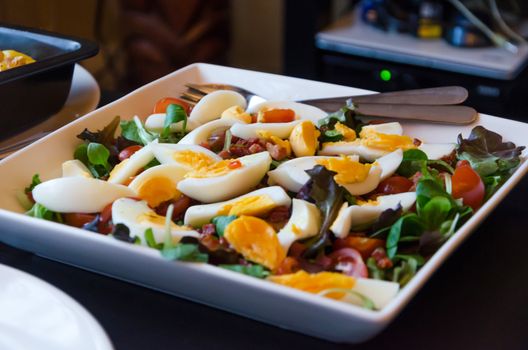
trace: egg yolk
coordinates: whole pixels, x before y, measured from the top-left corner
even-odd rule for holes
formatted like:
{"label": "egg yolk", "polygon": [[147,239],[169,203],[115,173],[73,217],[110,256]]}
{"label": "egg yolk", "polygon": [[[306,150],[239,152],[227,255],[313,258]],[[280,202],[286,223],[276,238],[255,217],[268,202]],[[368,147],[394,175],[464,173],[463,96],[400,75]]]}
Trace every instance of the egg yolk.
{"label": "egg yolk", "polygon": [[303,232],[297,225],[293,224],[292,223],[291,230],[294,234],[294,235],[298,237],[302,235],[303,233]]}
{"label": "egg yolk", "polygon": [[378,206],[379,204],[380,203],[376,200],[373,200],[369,199],[365,201],[358,198],[356,198],[356,204],[360,206]]}
{"label": "egg yolk", "polygon": [[[159,215],[156,213],[152,211],[152,212],[143,213],[137,217],[137,221],[141,224],[157,226],[161,226],[161,227],[165,226],[166,221],[166,217]],[[179,226],[175,224],[175,223],[171,221],[171,229],[176,229],[186,231],[190,231],[191,229],[189,227],[185,226]]]}
{"label": "egg yolk", "polygon": [[293,129],[290,135],[289,140],[292,149],[294,153],[297,157],[312,156],[314,155],[318,147],[318,139],[320,132],[316,128],[312,122],[305,120],[296,125]]}
{"label": "egg yolk", "polygon": [[171,179],[164,177],[152,177],[147,179],[139,186],[137,191],[138,197],[144,200],[148,203],[150,207],[155,208],[163,202],[167,201],[180,196],[181,194],[177,189],[175,184]]}
{"label": "egg yolk", "polygon": [[353,141],[356,139],[356,131],[343,124],[339,122],[337,122],[334,127],[334,129],[343,135],[343,140],[348,142]]}
{"label": "egg yolk", "polygon": [[224,232],[224,237],[236,251],[243,255],[246,259],[262,265],[272,270],[277,269],[286,256],[286,254],[279,241],[276,233],[272,226],[262,219],[251,216],[242,216],[228,224]]}
{"label": "egg yolk", "polygon": [[208,167],[215,163],[215,160],[203,153],[191,151],[192,150],[185,150],[183,151],[178,151],[173,154],[173,159],[178,163],[193,169],[197,170]]}
{"label": "egg yolk", "polygon": [[252,122],[252,118],[250,114],[245,112],[243,108],[239,106],[232,106],[224,111],[221,115],[221,119],[234,119],[239,120],[245,123],[250,123]]}
{"label": "egg yolk", "polygon": [[416,148],[412,140],[409,136],[401,135],[388,134],[378,133],[372,130],[363,130],[360,134],[361,140],[361,144],[368,147],[379,149],[391,152],[398,149],[406,150]]}
{"label": "egg yolk", "polygon": [[227,174],[238,169],[242,169],[244,167],[242,163],[238,160],[234,159],[228,159],[226,160],[222,160],[204,167],[196,168],[185,175],[186,178],[208,178],[222,176]]}
{"label": "egg yolk", "polygon": [[[303,270],[300,270],[295,273],[291,274],[269,276],[267,279],[275,283],[287,286],[307,292],[316,294],[328,289],[334,288],[349,289],[353,288],[355,284],[355,278],[340,273],[332,272],[321,272],[314,274],[310,274]],[[344,295],[343,293],[333,292],[325,295],[325,297],[336,299],[341,299]]]}
{"label": "egg yolk", "polygon": [[13,50],[0,50],[0,72],[13,68],[28,64],[35,62],[33,58],[27,55],[17,51]]}
{"label": "egg yolk", "polygon": [[225,205],[218,211],[217,215],[232,215],[241,216],[243,215],[260,216],[267,214],[270,210],[277,206],[270,196],[266,195],[261,195],[259,196],[250,196],[246,197],[234,202]]}
{"label": "egg yolk", "polygon": [[334,177],[335,181],[339,184],[349,184],[361,182],[365,181],[368,175],[372,165],[370,164],[363,164],[348,157],[343,156],[341,157],[336,157],[320,159],[316,160],[316,163],[323,166],[329,170],[337,173]]}

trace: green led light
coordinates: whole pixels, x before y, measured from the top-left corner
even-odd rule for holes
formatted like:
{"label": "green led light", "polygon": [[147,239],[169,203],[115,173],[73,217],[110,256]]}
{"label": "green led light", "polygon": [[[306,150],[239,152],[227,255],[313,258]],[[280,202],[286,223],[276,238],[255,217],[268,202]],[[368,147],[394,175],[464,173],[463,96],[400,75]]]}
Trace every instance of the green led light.
{"label": "green led light", "polygon": [[392,74],[390,70],[386,69],[382,69],[379,74],[381,80],[386,81],[390,81],[392,77]]}

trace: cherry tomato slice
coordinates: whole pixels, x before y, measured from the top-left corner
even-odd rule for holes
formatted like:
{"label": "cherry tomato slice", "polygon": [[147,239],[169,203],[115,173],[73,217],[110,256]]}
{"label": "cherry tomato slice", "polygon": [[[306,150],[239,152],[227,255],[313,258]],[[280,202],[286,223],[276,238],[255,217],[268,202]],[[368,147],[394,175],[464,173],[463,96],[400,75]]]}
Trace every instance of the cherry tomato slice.
{"label": "cherry tomato slice", "polygon": [[167,107],[171,104],[176,104],[181,106],[185,111],[187,115],[189,115],[191,110],[191,106],[186,102],[180,99],[176,98],[169,97],[165,97],[157,101],[154,107],[153,112],[154,113],[166,113],[166,111]]}
{"label": "cherry tomato slice", "polygon": [[342,248],[331,253],[329,257],[333,259],[336,266],[340,265],[340,270],[345,274],[354,277],[359,277],[368,278],[368,271],[367,267],[364,262],[360,253],[356,250],[352,248]]}
{"label": "cherry tomato slice", "polygon": [[466,162],[459,162],[452,177],[452,194],[455,199],[462,198],[464,204],[469,206],[474,210],[478,209],[482,205],[485,194],[485,187],[481,178],[477,172]]}
{"label": "cherry tomato slice", "polygon": [[63,215],[64,221],[66,224],[72,226],[81,228],[86,224],[93,221],[95,219],[96,215],[92,214],[78,213],[64,213]]}
{"label": "cherry tomato slice", "polygon": [[113,228],[113,224],[111,223],[112,215],[112,204],[114,203],[109,203],[102,211],[99,218],[98,229],[99,233],[103,234],[107,234],[111,233]]}
{"label": "cherry tomato slice", "polygon": [[122,161],[131,157],[135,152],[139,151],[142,147],[141,145],[133,145],[128,147],[127,147],[120,152],[118,156],[119,161]]}
{"label": "cherry tomato slice", "polygon": [[342,239],[338,239],[334,242],[333,246],[334,250],[338,250],[344,248],[352,248],[358,251],[361,255],[364,260],[368,259],[376,248],[385,246],[384,240],[372,238],[357,236],[349,236]]}
{"label": "cherry tomato slice", "polygon": [[407,178],[402,176],[392,176],[381,182],[377,187],[376,192],[386,194],[396,194],[406,192],[408,192],[413,185],[413,182]]}

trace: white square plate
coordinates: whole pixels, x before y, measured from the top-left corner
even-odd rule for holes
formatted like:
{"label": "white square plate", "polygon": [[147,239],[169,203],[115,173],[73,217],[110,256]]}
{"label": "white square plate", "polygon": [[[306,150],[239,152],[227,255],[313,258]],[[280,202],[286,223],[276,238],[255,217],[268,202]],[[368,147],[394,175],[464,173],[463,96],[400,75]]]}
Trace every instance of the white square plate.
{"label": "white square plate", "polygon": [[[72,158],[74,147],[80,142],[75,136],[85,128],[101,129],[116,115],[128,119],[136,115],[144,118],[149,115],[153,105],[161,97],[178,96],[186,82],[222,82],[240,86],[272,99],[303,99],[364,94],[364,90],[300,79],[205,64],[193,64],[147,85],[112,103],[92,112],[0,162],[0,191],[3,195],[0,199],[0,241],[49,258],[226,310],[287,329],[338,342],[360,342],[372,337],[388,325],[444,261],[478,225],[519,181],[528,170],[528,162],[524,162],[491,199],[445,244],[434,255],[388,305],[380,311],[370,311],[351,305],[310,294],[209,265],[166,261],[153,249],[132,245],[107,237],[64,225],[24,216],[14,194],[26,186],[35,172],[44,180],[60,176],[61,162]],[[504,136],[506,140],[522,145],[526,143],[528,124],[480,114],[478,122],[473,125],[463,127],[410,123],[404,123],[405,133],[428,142],[455,142],[458,134],[468,135],[473,126],[479,124]]]}

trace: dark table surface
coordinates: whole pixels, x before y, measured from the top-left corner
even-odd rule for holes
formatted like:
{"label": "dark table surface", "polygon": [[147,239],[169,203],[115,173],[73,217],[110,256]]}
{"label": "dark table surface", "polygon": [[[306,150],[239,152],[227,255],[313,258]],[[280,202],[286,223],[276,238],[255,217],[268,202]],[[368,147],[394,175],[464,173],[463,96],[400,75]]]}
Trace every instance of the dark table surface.
{"label": "dark table surface", "polygon": [[116,349],[213,349],[317,349],[321,348],[396,349],[528,349],[528,204],[528,178],[525,178],[438,270],[388,328],[370,341],[355,345],[335,344],[281,329],[159,292],[45,259],[0,243],[0,263],[25,271],[46,281],[67,293],[93,314],[108,334]]}

